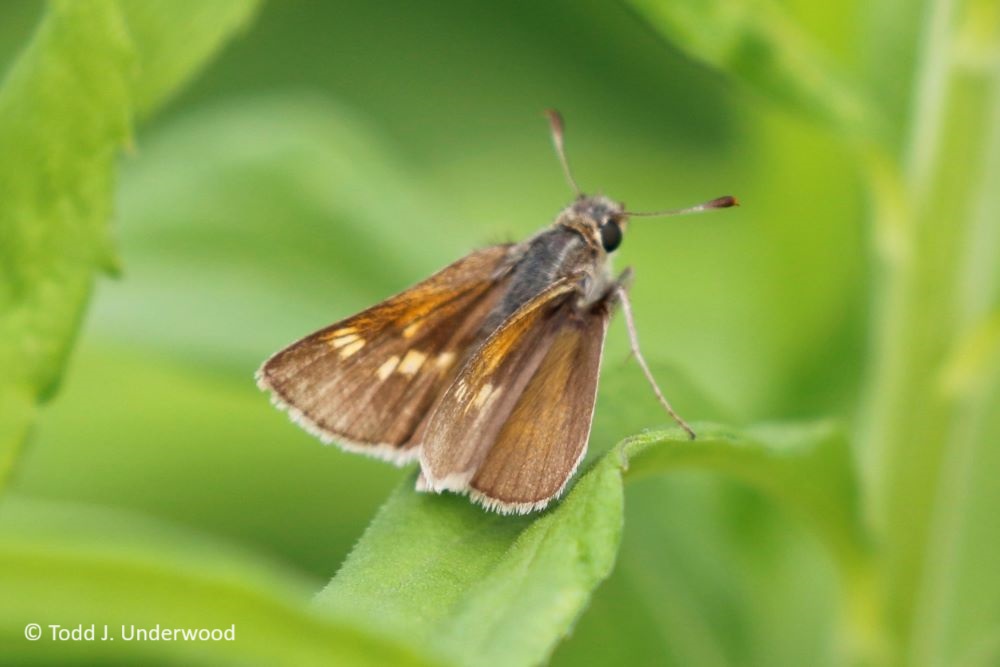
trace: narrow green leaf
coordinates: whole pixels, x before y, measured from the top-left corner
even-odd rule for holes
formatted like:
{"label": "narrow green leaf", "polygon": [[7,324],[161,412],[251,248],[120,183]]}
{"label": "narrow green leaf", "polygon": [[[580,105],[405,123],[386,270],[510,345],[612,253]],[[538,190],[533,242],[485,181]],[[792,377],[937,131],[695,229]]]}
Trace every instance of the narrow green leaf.
{"label": "narrow green leaf", "polygon": [[[8,499],[0,516],[0,639],[5,664],[73,664],[298,665],[432,665],[409,648],[378,638],[345,622],[334,621],[307,611],[303,582],[273,567],[221,545],[194,539],[191,535],[124,514],[78,507],[52,507]],[[125,641],[121,629],[142,628],[234,628],[233,641]],[[70,628],[95,625],[96,641],[53,641],[49,624]],[[25,628],[30,623],[40,624],[43,634],[36,642],[25,639]],[[106,624],[110,640],[101,641]]]}
{"label": "narrow green leaf", "polygon": [[503,517],[485,512],[459,497],[416,494],[410,479],[391,497],[336,577],[317,598],[317,604],[335,617],[359,619],[378,633],[432,647],[437,655],[461,664],[522,665],[543,663],[586,606],[592,591],[610,572],[620,540],[623,510],[622,470],[634,477],[688,466],[726,472],[752,484],[805,518],[854,576],[862,565],[866,550],[857,514],[856,488],[846,442],[830,424],[760,427],[740,433],[707,424],[698,427],[700,438],[692,443],[677,429],[644,434],[625,441],[606,454],[582,476],[567,498],[537,519]]}
{"label": "narrow green leaf", "polygon": [[138,70],[132,86],[133,102],[138,115],[143,118],[158,107],[209,61],[233,35],[245,29],[254,16],[259,4],[257,0],[144,0],[121,0],[121,9],[132,40],[138,51]]}
{"label": "narrow green leaf", "polygon": [[204,4],[196,15],[185,15],[175,2],[75,1],[52,2],[32,41],[14,65],[0,91],[0,275],[0,475],[2,486],[35,411],[29,407],[53,393],[87,302],[96,272],[113,264],[108,230],[117,150],[129,140],[132,118],[162,101],[213,52],[232,29],[246,19],[256,4],[251,0]]}
{"label": "narrow green leaf", "polygon": [[616,457],[608,457],[586,474],[562,503],[536,520],[490,514],[460,497],[416,494],[411,478],[392,496],[335,578],[317,598],[318,606],[336,617],[362,618],[374,629],[432,647],[441,656],[464,665],[529,665],[543,663],[583,610],[593,589],[610,573],[621,537],[623,503],[621,479]]}
{"label": "narrow green leaf", "polygon": [[615,461],[605,458],[582,479],[565,502],[553,512],[537,521],[524,531],[488,576],[479,581],[442,634],[442,643],[465,664],[533,664],[550,655],[556,642],[568,634],[574,622],[588,603],[592,591],[609,575],[615,560],[622,532],[623,497],[620,469]]}
{"label": "narrow green leaf", "polygon": [[[23,402],[33,402],[52,392],[86,301],[96,267],[101,264],[108,244],[105,223],[110,213],[111,171],[116,149],[129,133],[128,73],[135,58],[119,13],[112,2],[54,3],[31,44],[14,67],[0,91],[0,281],[0,396],[5,402],[0,408],[2,460],[11,465],[16,447],[27,428],[32,411],[23,409]],[[11,399],[22,404],[22,410],[7,407]],[[8,467],[0,470],[0,481],[6,476]]]}
{"label": "narrow green leaf", "polygon": [[873,131],[874,118],[868,102],[851,80],[776,3],[767,0],[629,0],[627,1],[653,29],[691,57],[729,74],[765,98],[827,125],[849,137],[864,137]]}

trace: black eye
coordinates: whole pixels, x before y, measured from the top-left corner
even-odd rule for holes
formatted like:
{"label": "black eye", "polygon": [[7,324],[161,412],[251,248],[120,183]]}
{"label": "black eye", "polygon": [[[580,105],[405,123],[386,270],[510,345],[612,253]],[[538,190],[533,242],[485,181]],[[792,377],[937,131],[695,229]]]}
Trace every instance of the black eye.
{"label": "black eye", "polygon": [[621,229],[615,221],[610,220],[600,226],[600,234],[603,247],[607,252],[612,252],[620,246],[623,237]]}

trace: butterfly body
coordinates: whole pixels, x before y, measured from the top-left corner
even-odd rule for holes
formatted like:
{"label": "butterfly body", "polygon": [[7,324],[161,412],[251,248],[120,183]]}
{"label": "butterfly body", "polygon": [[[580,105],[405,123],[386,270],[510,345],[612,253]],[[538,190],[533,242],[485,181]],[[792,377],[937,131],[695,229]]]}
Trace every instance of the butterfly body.
{"label": "butterfly body", "polygon": [[554,224],[520,244],[490,247],[473,253],[403,293],[296,342],[267,360],[258,373],[258,382],[300,424],[325,441],[400,464],[420,459],[422,490],[467,492],[493,510],[524,512],[542,507],[563,489],[585,452],[593,411],[603,339],[619,282],[611,279],[610,260],[626,222],[622,206],[604,197],[580,197],[557,216]]}

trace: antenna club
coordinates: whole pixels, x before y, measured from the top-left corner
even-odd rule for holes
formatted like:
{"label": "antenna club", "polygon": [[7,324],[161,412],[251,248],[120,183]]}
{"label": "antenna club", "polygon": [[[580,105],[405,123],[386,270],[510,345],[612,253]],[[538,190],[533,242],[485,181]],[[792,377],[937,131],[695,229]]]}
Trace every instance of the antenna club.
{"label": "antenna club", "polygon": [[708,208],[725,208],[739,206],[740,204],[739,200],[733,196],[724,196],[715,199],[707,203],[705,207]]}
{"label": "antenna club", "polygon": [[550,108],[545,110],[544,113],[548,119],[554,135],[562,135],[564,130],[564,123],[561,114],[555,109]]}

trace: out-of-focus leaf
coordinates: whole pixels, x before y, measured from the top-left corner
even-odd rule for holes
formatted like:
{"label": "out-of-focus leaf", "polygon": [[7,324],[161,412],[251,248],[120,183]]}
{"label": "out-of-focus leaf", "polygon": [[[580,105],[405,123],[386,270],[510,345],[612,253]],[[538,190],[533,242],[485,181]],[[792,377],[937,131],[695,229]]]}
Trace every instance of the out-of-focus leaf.
{"label": "out-of-focus leaf", "polygon": [[920,59],[927,27],[926,14],[933,3],[929,0],[879,0],[857,4],[858,15],[854,22],[861,25],[863,34],[859,46],[862,56],[863,75],[869,92],[882,111],[884,116],[895,121],[886,125],[886,143],[898,151],[911,126],[914,82],[921,69],[914,66]]}
{"label": "out-of-focus leaf", "polygon": [[868,548],[859,510],[858,486],[849,448],[840,430],[828,422],[798,426],[778,425],[762,425],[739,432],[712,426],[698,428],[698,440],[691,440],[676,430],[645,433],[625,441],[619,449],[631,477],[683,467],[694,467],[710,469],[738,478],[778,501],[782,506],[802,515],[845,567],[852,569],[863,565]]}
{"label": "out-of-focus leaf", "polygon": [[[431,665],[411,649],[375,637],[347,623],[333,621],[308,611],[303,582],[236,551],[125,514],[8,499],[0,513],[0,640],[6,664],[96,664],[109,663],[215,665]],[[236,628],[233,641],[123,641],[121,628]],[[96,641],[53,641],[49,624],[71,628],[95,625]],[[36,642],[25,639],[25,626],[40,623],[43,634]],[[101,641],[105,627],[114,641]]]}
{"label": "out-of-focus leaf", "polygon": [[[434,219],[409,186],[392,156],[376,141],[375,132],[351,112],[319,96],[293,93],[249,98],[182,116],[139,143],[143,158],[123,171],[119,202],[127,280],[106,287],[95,307],[95,331],[106,339],[146,345],[213,364],[253,368],[278,347],[394,293],[455,258],[474,244],[474,229],[465,236],[444,233],[462,222]],[[413,244],[426,237],[435,239],[414,253]]]}
{"label": "out-of-focus leaf", "polygon": [[106,262],[108,243],[105,224],[110,212],[111,174],[115,152],[129,134],[129,72],[135,64],[135,54],[115,3],[56,2],[51,8],[31,43],[0,89],[0,262],[0,421],[1,481],[7,476],[16,449],[30,422],[34,402],[50,393],[61,369],[97,267]]}
{"label": "out-of-focus leaf", "polygon": [[34,404],[53,393],[88,298],[95,273],[113,264],[107,221],[110,215],[116,153],[128,139],[134,114],[149,111],[195,69],[256,6],[251,0],[204,4],[192,26],[176,4],[102,1],[76,2],[62,0],[52,3],[33,39],[15,65],[0,90],[0,284],[0,452],[0,484],[7,476],[18,446],[31,422]]}
{"label": "out-of-focus leaf", "polygon": [[956,348],[944,365],[941,377],[942,390],[951,396],[960,396],[983,393],[985,387],[996,373],[997,362],[1000,358],[1000,310],[987,316],[979,323],[957,344]]}
{"label": "out-of-focus leaf", "polygon": [[315,576],[317,582],[328,581],[402,475],[395,467],[324,445],[289,421],[286,414],[273,408],[252,381],[255,359],[231,377],[218,377],[211,368],[178,365],[159,355],[119,349],[96,349],[85,340],[76,353],[61,398],[48,408],[10,486],[11,494],[125,508],[261,551]]}
{"label": "out-of-focus leaf", "polygon": [[627,461],[629,476],[663,472],[675,468],[709,469],[738,479],[776,501],[781,508],[804,519],[805,524],[827,548],[840,573],[844,605],[848,611],[844,650],[850,660],[871,660],[883,652],[877,594],[872,588],[873,569],[870,541],[860,511],[860,490],[850,447],[840,429],[828,422],[797,425],[759,425],[739,432],[713,426],[698,426],[699,439],[691,441],[678,430],[646,433],[627,440],[619,446],[620,455]]}
{"label": "out-of-focus leaf", "polygon": [[585,473],[566,499],[536,520],[488,515],[463,499],[417,494],[408,482],[390,499],[337,576],[318,598],[319,605],[333,615],[366,619],[372,630],[434,646],[439,654],[462,664],[536,664],[544,660],[570,628],[596,586],[608,575],[619,543],[622,521],[622,471],[637,475],[688,467],[720,470],[744,479],[803,517],[848,568],[860,565],[864,548],[856,512],[856,492],[846,444],[831,426],[760,426],[743,434],[711,425],[699,425],[700,439],[690,442],[679,428],[636,436],[614,448]]}
{"label": "out-of-focus leaf", "polygon": [[610,665],[626,664],[676,666],[701,665],[843,665],[838,639],[844,614],[835,563],[810,525],[778,503],[742,483],[708,471],[694,468],[640,478],[628,485],[624,536],[616,569],[597,592],[573,634],[557,651],[553,664],[568,667],[580,664]]}
{"label": "out-of-focus leaf", "polygon": [[132,101],[137,115],[143,117],[156,109],[211,60],[229,39],[246,28],[257,11],[259,0],[214,0],[207,2],[200,0],[120,0],[120,6],[130,39],[137,49],[138,65],[131,87]]}
{"label": "out-of-focus leaf", "polygon": [[0,72],[6,72],[12,60],[29,39],[44,10],[44,3],[30,2],[9,2],[0,6]]}
{"label": "out-of-focus leaf", "polygon": [[771,0],[627,0],[653,29],[690,56],[732,76],[765,98],[826,124],[845,136],[866,138],[874,129],[875,118],[869,103],[836,63],[815,44],[804,31]]}

